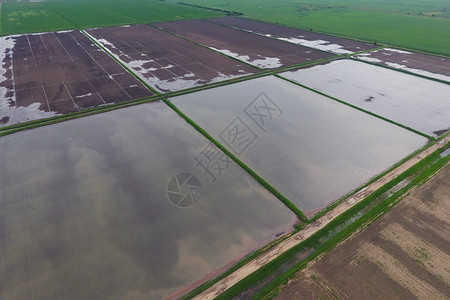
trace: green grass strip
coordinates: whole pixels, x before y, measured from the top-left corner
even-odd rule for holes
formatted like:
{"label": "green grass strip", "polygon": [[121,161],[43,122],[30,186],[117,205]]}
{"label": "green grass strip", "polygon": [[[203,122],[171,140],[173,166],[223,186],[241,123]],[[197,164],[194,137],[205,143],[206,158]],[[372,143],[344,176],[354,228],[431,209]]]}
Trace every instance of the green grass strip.
{"label": "green grass strip", "polygon": [[[254,286],[266,278],[276,270],[284,263],[301,251],[312,247],[317,249],[305,259],[282,275],[271,282],[255,295],[253,299],[269,299],[276,295],[282,286],[295,276],[298,271],[302,269],[311,261],[320,255],[328,252],[333,249],[341,242],[357,231],[362,229],[377,219],[395,205],[405,193],[413,187],[422,184],[440,169],[448,163],[450,156],[442,158],[439,156],[443,149],[439,149],[400,175],[339,216],[322,229],[303,242],[295,246],[271,262],[245,278],[215,299],[231,299],[246,290]],[[390,197],[378,204],[360,218],[332,237],[324,243],[320,243],[322,239],[326,238],[340,226],[344,224],[372,202],[402,181],[418,173],[421,173],[403,188],[395,193]]]}
{"label": "green grass strip", "polygon": [[104,105],[68,114],[42,119],[37,120],[13,125],[0,128],[0,137],[26,130],[28,130],[44,126],[58,123],[70,120],[92,115],[132,106],[161,100],[161,97],[158,95],[153,95],[155,96],[148,97],[116,103],[108,105]]}
{"label": "green grass strip", "polygon": [[435,144],[437,142],[430,142],[423,147],[415,151],[406,157],[402,159],[381,173],[359,187],[348,193],[337,200],[313,216],[310,220],[312,223],[327,213],[342,202],[347,199],[351,196],[357,193],[364,188],[368,186],[374,182],[378,180],[404,163],[419,153],[427,149]]}
{"label": "green grass strip", "polygon": [[258,182],[269,191],[273,194],[281,201],[292,211],[297,215],[300,220],[304,222],[308,222],[308,220],[304,214],[288,199],[266,181],[245,164],[226,148],[223,146],[196,123],[182,112],[171,102],[167,98],[162,100],[169,106],[192,126],[205,136],[209,140],[217,146],[221,150],[232,159]]}
{"label": "green grass strip", "polygon": [[285,78],[278,74],[274,75],[275,76],[279,78],[309,90],[336,101],[363,112],[398,126],[415,133],[424,137],[430,140],[435,140],[437,139],[426,134],[407,126],[389,119],[374,113],[361,108],[352,104],[346,102],[337,98],[331,96],[319,91],[299,83],[293,80]]}

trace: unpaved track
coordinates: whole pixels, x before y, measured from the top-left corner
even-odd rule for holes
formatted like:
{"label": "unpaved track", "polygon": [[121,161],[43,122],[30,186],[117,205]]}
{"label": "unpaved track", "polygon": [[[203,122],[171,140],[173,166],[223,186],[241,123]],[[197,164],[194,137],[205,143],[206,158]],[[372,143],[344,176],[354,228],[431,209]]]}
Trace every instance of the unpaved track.
{"label": "unpaved track", "polygon": [[312,263],[305,269],[298,273],[281,291],[275,299],[316,299],[320,298],[349,299],[450,299],[450,293],[450,180],[450,164],[449,163],[424,184],[411,190],[407,196],[392,209],[364,230],[342,243],[324,257]]}
{"label": "unpaved track", "polygon": [[371,184],[341,203],[318,220],[308,225],[302,230],[288,238],[265,253],[259,256],[223,279],[219,281],[208,289],[198,295],[193,299],[213,299],[218,296],[243,279],[260,268],[272,261],[283,253],[302,242],[324,227],[337,217],[361,201],[388,182],[392,180],[416,164],[439,148],[443,147],[450,139],[449,135],[447,137],[413,157],[387,174]]}

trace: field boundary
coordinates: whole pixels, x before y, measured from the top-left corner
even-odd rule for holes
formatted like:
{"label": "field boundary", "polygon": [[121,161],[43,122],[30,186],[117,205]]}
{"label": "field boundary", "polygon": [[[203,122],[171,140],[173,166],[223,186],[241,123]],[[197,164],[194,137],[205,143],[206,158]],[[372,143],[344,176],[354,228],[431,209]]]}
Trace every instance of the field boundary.
{"label": "field boundary", "polygon": [[287,43],[292,44],[303,47],[313,50],[326,53],[328,54],[332,54],[336,56],[340,56],[338,54],[320,49],[315,48],[298,44],[297,44],[271,36],[267,36],[256,32],[250,31],[240,28],[223,24],[214,22],[209,19],[205,19],[207,20],[202,20],[205,22],[225,27],[231,29],[252,34],[263,37]]}
{"label": "field boundary", "polygon": [[381,116],[372,112],[368,111],[364,109],[339,99],[309,87],[290,79],[283,77],[279,74],[275,74],[274,76],[309,90],[319,94],[326,97],[343,104],[375,117],[393,124],[417,134],[422,136],[428,139],[429,140],[436,140],[436,138],[428,135],[417,130],[402,124]]}
{"label": "field boundary", "polygon": [[[221,52],[214,50],[207,46],[189,39],[180,35],[176,34],[156,25],[154,25],[158,23],[151,24],[153,23],[148,23],[147,25],[167,33],[176,37],[187,41],[202,47],[226,57],[230,58],[234,60],[249,66],[259,70],[260,71],[264,71],[264,69],[258,67],[244,61],[243,61],[231,56],[229,56]],[[160,23],[165,23],[163,22],[157,22]]]}
{"label": "field boundary", "polygon": [[156,95],[161,94],[160,92],[153,88],[144,80],[129,68],[125,65],[112,53],[107,49],[102,46],[96,39],[84,30],[80,30],[80,31],[100,48],[104,51],[131,74]]}
{"label": "field boundary", "polygon": [[17,124],[0,128],[0,137],[8,135],[22,131],[32,129],[62,122],[83,117],[88,116],[119,109],[141,104],[153,102],[161,100],[161,95],[153,95],[153,96],[119,102],[111,104],[102,105],[63,115],[56,116],[44,119],[40,119],[32,121]]}
{"label": "field boundary", "polygon": [[[271,263],[280,265],[280,261],[293,255],[299,251],[298,247],[303,247],[312,237],[316,237],[324,231],[330,231],[330,227],[336,227],[336,222],[348,218],[353,209],[358,208],[362,204],[374,197],[379,196],[380,192],[384,188],[393,186],[415,168],[427,163],[427,158],[440,152],[441,149],[449,146],[450,137],[446,135],[447,136],[421,152],[417,154],[384,176],[353,195],[347,201],[342,202],[313,223],[308,224],[305,228],[294,234],[266,252],[245,265],[240,269],[214,284],[213,286],[196,295],[189,295],[194,299],[212,299],[217,297],[227,299],[237,293],[226,292],[237,284],[244,286],[248,286],[250,282],[257,282],[257,278],[251,278],[252,274],[257,277],[268,273],[268,270],[263,270],[263,268],[272,268]],[[366,213],[374,214],[373,209]],[[326,251],[333,248],[328,245]],[[449,161],[450,157],[446,157],[445,162]],[[309,257],[308,261],[312,259],[314,257]],[[387,209],[392,207],[388,205]],[[247,268],[247,270],[243,270],[242,268]],[[329,240],[337,242],[333,239]],[[245,279],[247,282],[241,281]]]}
{"label": "field boundary", "polygon": [[198,131],[206,138],[210,141],[240,166],[260,184],[275,196],[291,210],[298,217],[300,221],[307,223],[309,222],[308,218],[287,198],[280,192],[261,177],[249,167],[238,158],[230,151],[210,135],[200,126],[191,119],[186,115],[174,104],[169,100],[167,98],[163,98],[163,101],[177,113],[181,117]]}
{"label": "field boundary", "polygon": [[343,38],[355,41],[363,42],[365,43],[379,45],[385,47],[389,47],[402,48],[406,50],[414,51],[435,56],[438,56],[446,58],[450,58],[450,56],[442,53],[428,51],[412,48],[404,47],[397,45],[393,45],[389,43],[382,43],[382,42],[366,40],[354,37],[342,35],[321,31],[313,30],[303,27],[293,27],[284,23],[283,24],[271,22],[271,21],[249,17],[245,16],[236,16],[239,18],[246,19],[259,22],[286,27],[294,29],[299,29],[303,30],[336,37]]}

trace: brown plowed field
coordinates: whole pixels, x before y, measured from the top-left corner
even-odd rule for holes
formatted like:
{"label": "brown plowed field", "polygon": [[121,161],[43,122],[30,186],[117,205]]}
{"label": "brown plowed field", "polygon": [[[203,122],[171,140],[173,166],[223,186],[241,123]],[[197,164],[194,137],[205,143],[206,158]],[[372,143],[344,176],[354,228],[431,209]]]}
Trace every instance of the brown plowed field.
{"label": "brown plowed field", "polygon": [[314,263],[304,270],[283,289],[276,299],[316,299],[320,298],[339,299],[448,299],[450,295],[450,190],[450,163],[424,185],[414,190],[388,213],[372,224],[365,230],[339,246],[322,259]]}
{"label": "brown plowed field", "polygon": [[233,27],[263,35],[269,35],[274,38],[299,39],[303,39],[307,44],[307,41],[315,42],[316,41],[320,41],[324,44],[334,44],[342,46],[342,49],[351,52],[356,52],[373,49],[379,47],[376,45],[357,41],[333,36],[313,32],[304,30],[281,26],[234,17],[224,17],[220,18],[209,19],[208,21],[228,26]]}
{"label": "brown plowed field", "polygon": [[395,68],[400,69],[427,76],[443,80],[450,82],[450,59],[442,57],[434,56],[421,53],[411,52],[387,48],[357,55],[355,56],[362,60],[368,61]]}
{"label": "brown plowed field", "polygon": [[[52,112],[60,114],[65,114],[96,106],[150,96],[152,92],[147,88],[78,30],[68,32],[60,32],[14,36],[7,38],[14,40],[14,45],[5,56],[3,62],[3,67],[6,72],[0,87],[4,87],[9,91],[1,101],[8,101],[13,115],[13,108],[23,108],[24,113],[22,118],[14,116],[13,124],[34,119],[39,119],[39,115],[33,114],[27,107],[39,105],[36,109],[42,112]],[[2,122],[9,126],[12,122]],[[9,120],[7,115],[4,120]]]}
{"label": "brown plowed field", "polygon": [[246,32],[199,20],[192,20],[190,21],[182,21],[154,24],[168,31],[179,35],[234,57],[245,61],[253,65],[268,69],[298,64],[305,62],[334,56],[332,54],[305,47],[284,42]]}
{"label": "brown plowed field", "polygon": [[137,25],[139,26],[99,28],[86,30],[94,38],[150,85],[163,92],[178,90],[212,82],[215,82],[260,71],[257,69],[200,46],[148,25]]}

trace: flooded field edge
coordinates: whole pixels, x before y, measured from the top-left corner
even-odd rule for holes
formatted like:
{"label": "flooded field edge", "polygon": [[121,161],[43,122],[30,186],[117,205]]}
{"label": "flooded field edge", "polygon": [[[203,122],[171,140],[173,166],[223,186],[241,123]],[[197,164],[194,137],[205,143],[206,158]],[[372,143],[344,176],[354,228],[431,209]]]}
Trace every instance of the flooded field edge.
{"label": "flooded field edge", "polygon": [[[294,214],[292,213],[282,204],[268,191],[262,187],[261,187],[259,183],[243,170],[236,166],[237,169],[240,176],[244,176],[246,181],[251,182],[255,189],[262,192],[266,199],[273,199],[273,204],[280,212],[283,211],[285,215],[289,215],[290,222],[286,219],[280,226],[276,225],[277,231],[272,233],[270,238],[266,232],[266,239],[258,241],[258,243],[248,248],[243,252],[239,253],[239,255],[234,257],[231,261],[228,261],[225,265],[220,267],[208,275],[202,275],[203,277],[195,281],[194,285],[198,285],[202,281],[206,280],[210,277],[222,272],[238,260],[252,252],[259,247],[268,243],[277,238],[281,232],[288,233],[292,230],[292,226],[295,222],[296,218]],[[115,111],[108,114],[102,114],[84,118],[82,122],[77,121],[67,122],[38,129],[32,132],[26,132],[16,135],[3,138],[0,139],[0,142],[3,146],[6,141],[11,141],[11,139],[22,139],[21,136],[33,134],[35,137],[37,133],[41,134],[49,131],[54,131],[56,127],[71,128],[73,123],[76,122],[78,125],[87,123],[98,122],[94,120],[108,120],[112,114],[116,116],[126,114],[130,114],[130,109],[137,112],[142,110],[144,108],[151,110],[150,107],[157,107],[166,113],[171,115],[173,124],[173,117],[176,117],[176,124],[180,125],[195,136],[197,136],[194,140],[199,140],[206,141],[194,128],[187,124],[186,125],[184,120],[176,115],[169,107],[161,101],[160,102],[145,104],[141,107],[133,107],[119,111]],[[4,182],[5,178],[4,176],[0,176],[0,183]],[[266,200],[259,202],[261,206]],[[3,152],[0,150],[0,154],[6,154]],[[75,205],[76,201],[71,204]],[[124,122],[129,124],[129,121]],[[6,199],[2,200],[6,202]],[[265,228],[260,230],[266,230]],[[0,192],[4,192],[0,190]]]}
{"label": "flooded field edge", "polygon": [[[450,157],[440,156],[443,149],[449,149],[450,145],[447,141],[447,146],[438,149],[417,164],[407,170],[399,176],[386,184],[374,193],[338,217],[315,235],[299,244],[281,255],[277,259],[260,269],[259,273],[253,273],[230,288],[224,291],[218,299],[234,298],[240,295],[247,299],[245,295],[258,298],[272,298],[278,295],[281,289],[287,285],[297,274],[309,266],[313,260],[332,253],[333,249],[354,234],[363,230],[369,225],[393,209],[395,205],[409,195],[411,191],[429,181],[437,174],[449,165]],[[310,251],[305,258],[291,266],[289,270],[285,270],[275,278],[270,277],[287,263],[298,255],[302,255],[303,251],[309,247],[314,247],[314,251]],[[255,284],[265,282],[254,291]],[[380,201],[376,200],[381,196],[385,197]],[[271,278],[268,282],[264,281],[269,277]],[[193,299],[202,299],[198,297]]]}

